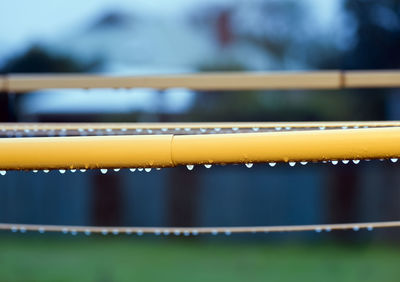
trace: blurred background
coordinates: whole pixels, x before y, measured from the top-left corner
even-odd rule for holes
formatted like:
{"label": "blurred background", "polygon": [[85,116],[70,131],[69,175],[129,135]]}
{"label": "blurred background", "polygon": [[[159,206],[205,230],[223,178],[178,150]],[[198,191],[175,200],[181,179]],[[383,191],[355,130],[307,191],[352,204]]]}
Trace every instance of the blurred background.
{"label": "blurred background", "polygon": [[[400,0],[394,0],[296,0],[135,0],[68,0],[1,0],[0,5],[0,73],[98,73],[112,75],[131,75],[188,73],[208,71],[274,71],[330,69],[397,69],[400,65]],[[99,171],[60,174],[56,172],[49,173],[11,172],[0,178],[0,222],[12,223],[126,226],[219,226],[307,224],[400,220],[400,178],[398,165],[387,162],[373,161],[346,165],[315,164],[291,167],[281,164],[273,168],[261,163],[248,170],[245,166],[197,167],[192,171],[182,168],[132,173],[123,170],[102,175]],[[150,236],[97,236],[49,234],[20,234],[0,233],[0,281],[126,281],[139,280],[192,281],[216,280],[223,281],[264,280],[299,281],[398,281],[400,256],[399,229],[376,231],[243,235],[178,238]],[[150,89],[91,89],[87,90],[47,90],[17,95],[10,92],[0,96],[0,122],[154,122],[211,121],[327,121],[350,120],[400,120],[400,94],[398,89],[301,91],[250,91],[200,92],[183,89],[156,90]]]}

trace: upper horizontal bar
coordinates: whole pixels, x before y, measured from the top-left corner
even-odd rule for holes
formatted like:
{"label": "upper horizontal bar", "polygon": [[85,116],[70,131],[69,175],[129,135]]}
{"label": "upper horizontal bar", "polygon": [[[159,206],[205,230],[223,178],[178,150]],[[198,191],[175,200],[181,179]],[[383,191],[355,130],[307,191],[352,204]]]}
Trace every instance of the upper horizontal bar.
{"label": "upper horizontal bar", "polygon": [[52,89],[56,88],[65,89],[70,89],[79,88],[83,89],[96,88],[152,88],[157,89],[180,88],[185,88],[202,91],[211,90],[258,90],[281,89],[329,89],[352,88],[400,87],[400,71],[386,71],[315,71],[293,72],[236,72],[214,73],[205,73],[174,75],[134,76],[127,76],[123,77],[80,74],[65,75],[41,74],[27,74],[23,75],[15,74],[11,74],[0,77],[0,90],[4,92],[20,93],[44,89]]}

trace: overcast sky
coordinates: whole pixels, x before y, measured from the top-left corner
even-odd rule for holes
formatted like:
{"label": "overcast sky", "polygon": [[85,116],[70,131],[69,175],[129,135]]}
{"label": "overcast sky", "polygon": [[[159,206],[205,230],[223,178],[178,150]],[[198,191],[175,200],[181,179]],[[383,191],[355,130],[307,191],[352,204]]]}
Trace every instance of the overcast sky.
{"label": "overcast sky", "polygon": [[[225,3],[239,1],[260,1],[258,0],[133,0],[42,0],[0,0],[0,64],[2,57],[6,55],[25,48],[28,44],[56,37],[63,33],[71,30],[89,22],[104,12],[111,9],[122,9],[134,12],[153,13],[160,13],[174,15],[182,12],[196,4],[217,3]],[[328,25],[336,10],[335,8],[341,0],[300,0],[307,2],[320,20],[322,24]]]}

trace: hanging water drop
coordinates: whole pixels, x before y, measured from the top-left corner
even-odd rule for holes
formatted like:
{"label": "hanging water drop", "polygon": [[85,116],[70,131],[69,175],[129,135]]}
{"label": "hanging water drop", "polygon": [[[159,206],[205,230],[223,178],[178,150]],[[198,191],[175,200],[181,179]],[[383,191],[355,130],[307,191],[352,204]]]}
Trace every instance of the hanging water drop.
{"label": "hanging water drop", "polygon": [[183,129],[187,132],[191,131],[191,128],[185,128]]}
{"label": "hanging water drop", "polygon": [[224,234],[228,236],[231,235],[231,231],[229,230],[227,230],[223,233],[226,233]]}
{"label": "hanging water drop", "polygon": [[142,230],[138,230],[137,233],[138,236],[142,236],[143,235],[143,231]]}
{"label": "hanging water drop", "polygon": [[20,227],[20,231],[21,233],[25,233],[26,232],[26,228],[24,227]]}
{"label": "hanging water drop", "polygon": [[339,161],[335,160],[331,162],[333,165],[337,165],[339,163],[337,162]]}
{"label": "hanging water drop", "polygon": [[320,126],[319,129],[321,130],[325,130],[325,126]]}
{"label": "hanging water drop", "polygon": [[367,229],[368,231],[372,231],[373,230],[373,226],[368,226]]}
{"label": "hanging water drop", "polygon": [[319,233],[323,230],[321,228],[317,228],[316,227],[315,232]]}
{"label": "hanging water drop", "polygon": [[212,167],[212,165],[210,164],[206,164],[204,165],[206,169],[207,167],[207,169]]}
{"label": "hanging water drop", "polygon": [[6,176],[6,171],[4,170],[0,170],[0,175],[4,176],[5,174]]}
{"label": "hanging water drop", "polygon": [[137,132],[142,132],[142,129],[141,128],[137,128],[136,131]]}
{"label": "hanging water drop", "polygon": [[49,170],[43,170],[44,173],[49,173]]}
{"label": "hanging water drop", "polygon": [[199,233],[196,229],[194,230],[192,230],[192,235],[197,236]]}
{"label": "hanging water drop", "polygon": [[292,167],[294,167],[296,163],[297,162],[289,162],[289,165]]}
{"label": "hanging water drop", "polygon": [[119,234],[119,230],[117,229],[113,229],[112,232],[114,235],[118,235]]}
{"label": "hanging water drop", "polygon": [[200,128],[200,132],[204,133],[208,130],[207,129],[203,128]]}
{"label": "hanging water drop", "polygon": [[216,230],[212,230],[211,233],[213,235],[217,235],[218,233],[218,231]]}
{"label": "hanging water drop", "polygon": [[37,173],[39,171],[37,170],[32,170],[33,173]]}
{"label": "hanging water drop", "polygon": [[19,229],[15,226],[12,226],[11,229],[12,232],[17,232],[18,230]]}
{"label": "hanging water drop", "polygon": [[108,170],[109,169],[100,169],[100,170],[102,174],[106,174]]}
{"label": "hanging water drop", "polygon": [[126,132],[127,130],[127,128],[122,128],[121,130],[122,132]]}
{"label": "hanging water drop", "polygon": [[130,235],[132,234],[132,230],[130,229],[126,229],[125,232],[125,234]]}
{"label": "hanging water drop", "polygon": [[275,130],[279,131],[283,128],[280,127],[275,127]]}
{"label": "hanging water drop", "polygon": [[247,163],[245,164],[247,168],[252,168],[253,167],[253,163]]}
{"label": "hanging water drop", "polygon": [[137,170],[141,172],[142,170],[143,172],[143,168],[138,168]]}
{"label": "hanging water drop", "polygon": [[395,163],[396,162],[399,160],[396,158],[391,158],[391,160],[390,158],[391,162]]}
{"label": "hanging water drop", "polygon": [[175,230],[174,233],[174,235],[178,236],[182,233],[178,230]]}
{"label": "hanging water drop", "polygon": [[102,235],[107,235],[108,233],[109,232],[105,229],[104,228],[101,232]]}
{"label": "hanging water drop", "polygon": [[302,165],[305,165],[309,162],[304,161],[299,163]]}
{"label": "hanging water drop", "polygon": [[161,128],[161,131],[165,132],[169,129],[166,128]]}
{"label": "hanging water drop", "polygon": [[76,236],[77,235],[77,231],[75,230],[71,230],[71,235]]}
{"label": "hanging water drop", "polygon": [[189,236],[190,234],[190,232],[186,230],[183,232],[184,237],[185,236]]}
{"label": "hanging water drop", "polygon": [[44,228],[39,228],[38,231],[41,235],[42,234],[45,232]]}
{"label": "hanging water drop", "polygon": [[116,168],[112,170],[114,170],[114,172],[119,172],[120,170],[120,168]]}
{"label": "hanging water drop", "polygon": [[234,131],[238,131],[240,129],[236,127],[233,127],[232,130]]}
{"label": "hanging water drop", "polygon": [[221,131],[221,128],[215,128],[213,129],[217,132]]}
{"label": "hanging water drop", "polygon": [[153,169],[151,168],[145,168],[146,173],[147,172],[149,172]]}
{"label": "hanging water drop", "polygon": [[359,231],[360,228],[358,226],[354,226],[353,229],[355,231]]}
{"label": "hanging water drop", "polygon": [[169,230],[165,230],[164,229],[163,234],[167,236],[168,234],[169,236],[170,232]]}
{"label": "hanging water drop", "polygon": [[63,174],[67,171],[64,169],[60,169],[59,172],[61,174]]}
{"label": "hanging water drop", "polygon": [[80,169],[80,172],[84,173],[85,171],[86,173],[86,169]]}
{"label": "hanging water drop", "polygon": [[252,130],[256,132],[260,129],[256,127],[253,127]]}
{"label": "hanging water drop", "polygon": [[354,164],[358,164],[360,161],[361,160],[352,160]]}
{"label": "hanging water drop", "polygon": [[75,173],[76,171],[76,169],[71,169],[70,171],[71,173]]}
{"label": "hanging water drop", "polygon": [[159,171],[163,168],[156,168],[157,171]]}
{"label": "hanging water drop", "polygon": [[292,127],[289,126],[285,127],[286,130],[290,130],[291,128]]}
{"label": "hanging water drop", "polygon": [[273,167],[277,164],[274,162],[270,162],[269,165],[271,167]]}
{"label": "hanging water drop", "polygon": [[332,229],[328,227],[326,228],[325,229],[326,232],[330,232],[331,230]]}
{"label": "hanging water drop", "polygon": [[349,162],[349,160],[342,160],[343,165],[344,164],[348,164]]}
{"label": "hanging water drop", "polygon": [[68,229],[67,228],[63,228],[62,231],[63,234],[67,234],[68,233]]}
{"label": "hanging water drop", "polygon": [[131,168],[129,169],[131,172],[135,172],[136,170],[136,168]]}
{"label": "hanging water drop", "polygon": [[154,234],[158,236],[159,235],[161,234],[160,230],[156,230],[155,229]]}
{"label": "hanging water drop", "polygon": [[194,169],[194,165],[186,165],[187,169],[190,171]]}

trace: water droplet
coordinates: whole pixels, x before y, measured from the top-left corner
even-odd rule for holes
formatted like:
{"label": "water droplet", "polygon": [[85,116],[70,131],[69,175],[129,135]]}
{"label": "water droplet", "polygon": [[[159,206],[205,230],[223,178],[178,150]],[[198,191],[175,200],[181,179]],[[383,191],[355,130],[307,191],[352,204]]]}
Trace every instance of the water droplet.
{"label": "water droplet", "polygon": [[260,129],[256,127],[253,127],[252,130],[254,131],[258,131]]}
{"label": "water droplet", "polygon": [[147,129],[147,132],[150,134],[154,132],[150,129]]}
{"label": "water droplet", "polygon": [[349,127],[345,126],[342,126],[342,129],[347,129]]}
{"label": "water droplet", "polygon": [[288,126],[284,128],[287,130],[290,130],[292,128]]}
{"label": "water droplet", "polygon": [[291,167],[295,166],[296,162],[289,162],[289,164]]}
{"label": "water droplet", "polygon": [[253,163],[247,163],[245,164],[247,168],[252,168],[253,167]]}
{"label": "water droplet", "polygon": [[305,165],[309,162],[304,161],[299,163],[302,165]]}
{"label": "water droplet", "polygon": [[391,162],[395,163],[396,162],[399,160],[396,158],[391,158],[391,160],[390,158]]}
{"label": "water droplet", "polygon": [[76,171],[76,169],[71,169],[70,171],[71,173],[75,173]]}
{"label": "water droplet", "polygon": [[190,234],[190,232],[186,230],[183,232],[184,237],[185,236],[189,236]]}
{"label": "water droplet", "polygon": [[112,129],[111,128],[107,128],[106,131],[107,132],[112,132]]}
{"label": "water droplet", "polygon": [[132,230],[130,229],[126,229],[125,232],[125,234],[130,235],[132,234]]}
{"label": "water droplet", "polygon": [[142,129],[141,128],[137,128],[136,130],[135,128],[136,132],[142,132]]}
{"label": "water droplet", "polygon": [[325,130],[325,126],[320,126],[319,129],[321,130]]}
{"label": "water droplet", "polygon": [[164,229],[163,234],[167,236],[168,234],[169,236],[170,232],[169,230],[165,230]]}
{"label": "water droplet", "polygon": [[88,229],[87,228],[84,232],[84,234],[88,236],[91,235],[91,231]]}
{"label": "water droplet", "polygon": [[232,130],[234,131],[238,131],[240,129],[236,127],[233,127]]}
{"label": "water droplet", "polygon": [[146,173],[147,172],[149,172],[153,169],[151,168],[145,168]]}
{"label": "water droplet", "polygon": [[207,167],[207,169],[212,167],[212,165],[210,164],[206,164],[204,165],[206,169]]}
{"label": "water droplet", "polygon": [[63,228],[62,231],[63,234],[67,234],[68,233],[68,229],[67,228]]}
{"label": "water droplet", "polygon": [[207,129],[203,128],[200,128],[200,132],[204,133],[208,130]]}
{"label": "water droplet", "polygon": [[49,173],[49,170],[43,170],[44,173]]}
{"label": "water droplet", "polygon": [[165,132],[169,129],[166,128],[161,128],[161,131]]}
{"label": "water droplet", "polygon": [[137,168],[137,170],[141,172],[142,170],[143,172],[143,168]]}
{"label": "water droplet", "polygon": [[270,162],[269,165],[271,167],[273,167],[277,164],[274,162]]}
{"label": "water droplet", "polygon": [[330,232],[331,230],[331,228],[327,227],[329,228],[325,228],[326,233],[327,232]]}
{"label": "water droplet", "polygon": [[95,130],[93,128],[89,128],[88,130],[89,132],[93,132]]}
{"label": "water droplet", "polygon": [[160,230],[155,230],[154,233],[156,235],[160,235],[161,234]]}
{"label": "water droplet", "polygon": [[315,232],[319,233],[323,230],[321,228],[317,228],[316,227]]}
{"label": "water droplet", "polygon": [[283,128],[280,127],[275,127],[275,130],[279,131]]}
{"label": "water droplet", "polygon": [[199,233],[196,229],[194,230],[192,230],[192,234],[195,236],[197,236]]}
{"label": "water droplet", "polygon": [[367,229],[368,231],[372,231],[373,230],[373,226],[368,226]]}
{"label": "water droplet", "polygon": [[114,235],[118,235],[119,234],[119,230],[117,229],[113,229],[112,232]]}
{"label": "water droplet", "polygon": [[25,233],[27,231],[25,227],[20,227],[20,231],[21,233]]}
{"label": "water droplet", "polygon": [[218,231],[216,230],[212,230],[211,233],[213,235],[217,235],[218,233]]}
{"label": "water droplet", "polygon": [[67,171],[64,169],[60,169],[59,172],[61,174],[63,174]]}
{"label": "water droplet", "polygon": [[32,170],[33,173],[37,173],[39,171],[37,170]]}
{"label": "water droplet", "polygon": [[80,169],[80,172],[84,173],[85,171],[86,173],[86,169]]}
{"label": "water droplet", "polygon": [[135,172],[136,170],[136,168],[131,168],[129,169],[131,172]]}
{"label": "water droplet", "polygon": [[360,228],[358,226],[354,226],[353,229],[355,231],[359,231]]}
{"label": "water droplet", "polygon": [[122,132],[126,132],[127,130],[127,128],[122,128],[121,130]]}
{"label": "water droplet", "polygon": [[213,129],[217,132],[221,131],[221,128],[215,128]]}
{"label": "water droplet", "polygon": [[180,128],[175,128],[175,131],[180,131],[182,129]]}
{"label": "water droplet", "polygon": [[11,229],[12,232],[17,232],[18,230],[19,229],[15,226],[12,226]]}
{"label": "water droplet", "polygon": [[353,160],[354,165],[355,164],[357,164],[361,161],[359,160]]}
{"label": "water droplet", "polygon": [[120,170],[120,168],[119,168],[112,169],[116,172],[119,172]]}
{"label": "water droplet", "polygon": [[108,170],[109,169],[100,169],[100,170],[102,174],[106,174]]}
{"label": "water droplet", "polygon": [[77,235],[77,231],[75,230],[71,230],[71,234],[74,236],[76,236]]}
{"label": "water droplet", "polygon": [[344,164],[348,164],[349,162],[349,160],[342,160],[343,165]]}
{"label": "water droplet", "polygon": [[339,163],[337,162],[339,161],[335,160],[331,162],[333,165],[337,165]]}
{"label": "water droplet", "polygon": [[143,235],[143,231],[142,230],[138,230],[137,233],[138,236],[142,236]]}
{"label": "water droplet", "polygon": [[156,168],[157,171],[160,171],[162,169],[160,168]]}
{"label": "water droplet", "polygon": [[226,233],[224,234],[228,236],[231,235],[231,231],[229,230],[227,230],[223,233]]}
{"label": "water droplet", "polygon": [[182,233],[178,230],[175,230],[174,233],[174,235],[178,236]]}
{"label": "water droplet", "polygon": [[102,235],[107,235],[108,233],[109,232],[105,229],[104,228],[101,232]]}
{"label": "water droplet", "polygon": [[194,169],[194,165],[186,165],[187,169],[190,171]]}
{"label": "water droplet", "polygon": [[39,228],[38,231],[39,233],[43,234],[45,232],[44,228]]}
{"label": "water droplet", "polygon": [[4,176],[5,174],[6,176],[6,171],[4,170],[0,170],[0,175]]}
{"label": "water droplet", "polygon": [[188,132],[191,131],[191,128],[184,128],[184,130]]}

